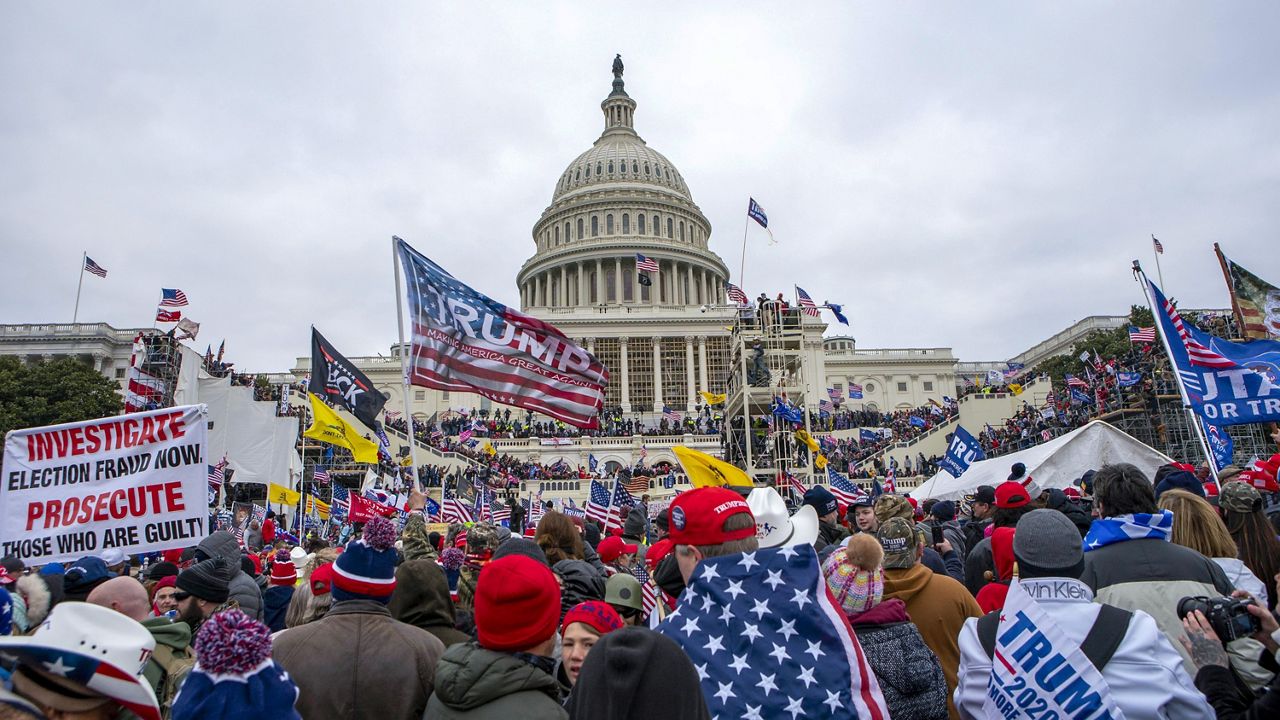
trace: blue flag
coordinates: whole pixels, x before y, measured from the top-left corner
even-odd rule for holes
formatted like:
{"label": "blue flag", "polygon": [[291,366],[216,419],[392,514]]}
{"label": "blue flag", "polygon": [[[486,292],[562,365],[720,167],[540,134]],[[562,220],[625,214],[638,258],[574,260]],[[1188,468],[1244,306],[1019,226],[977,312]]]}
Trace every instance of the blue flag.
{"label": "blue flag", "polygon": [[1226,429],[1210,423],[1201,418],[1215,466],[1215,470],[1219,472],[1228,465],[1232,464],[1234,451],[1234,444],[1233,439],[1229,434]]}
{"label": "blue flag", "polygon": [[589,454],[588,461],[589,470],[592,472],[596,472],[598,465],[598,461],[593,454]]}
{"label": "blue flag", "polygon": [[828,302],[827,307],[839,322],[845,325],[849,325],[848,318],[842,314],[842,305]]}
{"label": "blue flag", "polygon": [[863,428],[859,431],[859,443],[874,443],[879,441],[881,437],[877,432]]}
{"label": "blue flag", "polygon": [[753,198],[749,198],[748,215],[762,227],[768,228],[768,219],[765,211]]}
{"label": "blue flag", "polygon": [[978,441],[961,427],[957,426],[951,441],[940,466],[954,477],[960,477],[969,467],[973,461],[985,459],[985,455]]}
{"label": "blue flag", "polygon": [[1070,389],[1070,393],[1072,402],[1084,404],[1091,404],[1094,402],[1094,398],[1090,394],[1073,387]]}
{"label": "blue flag", "polygon": [[923,418],[914,415],[909,417],[909,424],[914,427],[920,428],[924,428],[927,423]]}
{"label": "blue flag", "polygon": [[1260,340],[1238,343],[1219,338],[1185,323],[1154,283],[1148,280],[1154,315],[1166,340],[1173,364],[1181,379],[1189,404],[1198,415],[1217,425],[1231,425],[1280,421],[1280,341]]}
{"label": "blue flag", "polygon": [[804,423],[804,418],[803,411],[796,407],[789,404],[785,404],[778,400],[775,400],[772,409],[773,414],[788,422],[797,423]]}
{"label": "blue flag", "polygon": [[1008,370],[1016,373],[1025,369],[1025,364],[1020,362],[1007,362],[1006,364]]}
{"label": "blue flag", "polygon": [[440,518],[441,509],[439,503],[430,497],[427,497],[425,508],[426,509],[428,518]]}
{"label": "blue flag", "polygon": [[1140,372],[1117,372],[1117,382],[1120,387],[1130,387],[1141,382],[1142,376]]}

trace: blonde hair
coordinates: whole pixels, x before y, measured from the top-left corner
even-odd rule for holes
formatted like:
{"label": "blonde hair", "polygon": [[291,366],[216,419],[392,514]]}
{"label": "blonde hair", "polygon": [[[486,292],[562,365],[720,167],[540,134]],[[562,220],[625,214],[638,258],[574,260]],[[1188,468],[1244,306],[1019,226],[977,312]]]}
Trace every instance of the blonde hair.
{"label": "blonde hair", "polygon": [[1175,543],[1192,549],[1209,558],[1234,558],[1238,555],[1236,545],[1227,528],[1215,509],[1204,499],[1186,490],[1168,490],[1160,496],[1157,504],[1160,509],[1172,511],[1174,518],[1170,540]]}

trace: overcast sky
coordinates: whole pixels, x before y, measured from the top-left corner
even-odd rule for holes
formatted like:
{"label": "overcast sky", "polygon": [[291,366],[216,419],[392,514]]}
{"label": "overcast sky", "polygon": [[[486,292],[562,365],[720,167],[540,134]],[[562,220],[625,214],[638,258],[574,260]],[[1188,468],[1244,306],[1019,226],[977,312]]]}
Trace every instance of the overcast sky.
{"label": "overcast sky", "polygon": [[844,303],[860,347],[952,347],[962,360],[1006,359],[1089,314],[1121,314],[1142,297],[1128,270],[1135,257],[1152,271],[1151,232],[1162,240],[1166,289],[1187,307],[1226,307],[1227,296],[1211,243],[1271,282],[1280,283],[1280,3],[979,3],[623,3],[11,2],[0,5],[0,322],[70,322],[82,250],[110,271],[106,281],[86,274],[80,319],[148,327],[160,286],[182,288],[192,300],[187,313],[203,325],[199,346],[226,338],[228,358],[245,370],[282,371],[307,352],[311,322],[348,355],[386,353],[396,334],[389,236],[399,234],[470,285],[506,303],[519,304],[514,275],[534,249],[530,233],[565,166],[599,136],[613,53],[622,53],[640,136],[678,165],[713,228],[711,247],[737,272],[748,195],[766,207],[778,246],[752,235],[744,289],[777,293],[799,283],[818,299]]}

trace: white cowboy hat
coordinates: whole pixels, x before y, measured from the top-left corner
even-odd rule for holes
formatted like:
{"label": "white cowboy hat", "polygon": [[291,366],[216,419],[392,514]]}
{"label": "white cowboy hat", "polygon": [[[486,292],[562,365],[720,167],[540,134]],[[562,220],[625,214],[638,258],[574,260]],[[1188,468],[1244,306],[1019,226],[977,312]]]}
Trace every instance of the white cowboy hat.
{"label": "white cowboy hat", "polygon": [[141,673],[156,645],[150,632],[139,623],[111,609],[82,602],[64,602],[56,605],[43,624],[30,636],[0,636],[0,654],[40,672],[29,674],[33,692],[74,698],[78,695],[87,702],[93,702],[92,696],[84,698],[84,688],[116,702],[144,720],[161,720],[159,706],[153,690]]}
{"label": "white cowboy hat", "polygon": [[756,534],[760,547],[774,547],[810,545],[816,541],[819,531],[819,519],[813,506],[804,505],[793,516],[788,516],[785,502],[774,488],[754,488],[748,496],[747,501],[756,523]]}

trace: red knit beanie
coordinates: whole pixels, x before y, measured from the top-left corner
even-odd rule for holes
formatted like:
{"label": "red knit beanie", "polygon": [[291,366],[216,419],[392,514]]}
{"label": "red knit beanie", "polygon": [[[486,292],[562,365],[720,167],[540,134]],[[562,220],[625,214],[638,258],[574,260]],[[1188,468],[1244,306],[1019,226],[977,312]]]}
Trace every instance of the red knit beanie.
{"label": "red knit beanie", "polygon": [[297,583],[297,570],[287,551],[281,549],[273,560],[269,581],[270,586],[284,586],[291,587]]}
{"label": "red knit beanie", "polygon": [[479,643],[482,647],[496,651],[525,651],[549,639],[556,633],[560,617],[561,592],[554,575],[546,565],[523,555],[507,555],[486,564],[479,574],[474,594],[474,616]]}
{"label": "red knit beanie", "polygon": [[582,623],[594,629],[598,634],[602,635],[621,628],[624,624],[621,618],[613,607],[602,601],[586,601],[574,606],[565,616],[561,625],[561,635],[573,622]]}

